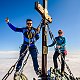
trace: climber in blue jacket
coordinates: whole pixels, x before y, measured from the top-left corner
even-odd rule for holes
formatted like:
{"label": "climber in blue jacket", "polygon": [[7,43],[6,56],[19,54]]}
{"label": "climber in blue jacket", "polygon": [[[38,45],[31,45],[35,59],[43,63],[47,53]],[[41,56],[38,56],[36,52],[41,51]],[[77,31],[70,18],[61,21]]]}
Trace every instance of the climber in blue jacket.
{"label": "climber in blue jacket", "polygon": [[[55,52],[53,56],[54,68],[54,69],[58,70],[58,68],[57,59],[61,52],[63,57],[63,58],[61,56],[61,62],[62,60],[61,67],[61,74],[63,77],[64,73],[64,69],[65,65],[64,61],[65,60],[65,56],[66,52],[65,54],[66,48],[65,50],[66,40],[64,36],[63,38],[63,32],[64,31],[60,30],[58,32],[58,37],[55,37],[55,38],[52,44],[48,45],[48,47],[51,47],[55,45],[56,43]],[[64,60],[62,59],[64,58]]]}
{"label": "climber in blue jacket", "polygon": [[[20,69],[22,65],[22,62],[27,52],[28,52],[28,50],[27,51],[25,51],[28,46],[29,46],[29,52],[30,53],[33,61],[33,66],[34,66],[34,69],[37,75],[39,71],[39,65],[38,65],[37,54],[38,54],[38,50],[37,47],[35,46],[35,41],[37,41],[39,39],[39,34],[38,34],[38,31],[40,29],[32,27],[32,20],[31,19],[28,19],[26,20],[26,27],[25,28],[17,28],[14,26],[9,22],[9,19],[7,18],[5,20],[9,27],[14,31],[16,32],[22,32],[23,35],[23,43],[20,51],[20,56],[19,57],[21,57],[21,59],[18,62],[16,67],[16,74]],[[22,53],[24,53],[24,56],[22,56]],[[22,57],[21,56],[22,56]]]}

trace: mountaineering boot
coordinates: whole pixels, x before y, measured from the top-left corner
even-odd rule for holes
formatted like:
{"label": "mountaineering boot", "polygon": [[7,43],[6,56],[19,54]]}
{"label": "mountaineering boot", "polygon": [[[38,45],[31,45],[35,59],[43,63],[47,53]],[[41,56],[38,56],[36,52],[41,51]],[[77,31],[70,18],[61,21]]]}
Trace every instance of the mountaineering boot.
{"label": "mountaineering boot", "polygon": [[48,72],[48,74],[49,80],[54,80],[55,76],[54,72],[56,71],[51,67],[50,68],[50,72]]}
{"label": "mountaineering boot", "polygon": [[14,80],[19,80],[19,72],[15,72],[14,75]]}
{"label": "mountaineering boot", "polygon": [[19,72],[15,72],[14,76],[14,80],[28,80],[28,79],[24,74]]}
{"label": "mountaineering boot", "polygon": [[60,70],[58,68],[54,68],[56,69],[53,69],[54,74],[56,74],[60,73]]}
{"label": "mountaineering boot", "polygon": [[42,71],[41,71],[40,67],[36,72],[37,75],[40,76],[41,76]]}
{"label": "mountaineering boot", "polygon": [[60,78],[61,74],[60,69],[56,68],[54,69],[53,69],[55,77],[55,80],[60,80]]}

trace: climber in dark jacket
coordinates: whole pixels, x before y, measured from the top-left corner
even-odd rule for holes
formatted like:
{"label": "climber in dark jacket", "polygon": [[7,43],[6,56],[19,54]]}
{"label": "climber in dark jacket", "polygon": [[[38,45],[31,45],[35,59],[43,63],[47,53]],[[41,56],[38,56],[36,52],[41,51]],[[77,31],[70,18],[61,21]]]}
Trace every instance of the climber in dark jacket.
{"label": "climber in dark jacket", "polygon": [[55,38],[52,44],[47,46],[50,47],[51,47],[55,45],[56,44],[55,52],[53,56],[54,67],[57,71],[58,68],[57,59],[61,52],[63,57],[64,58],[61,57],[62,64],[61,65],[61,72],[63,76],[64,74],[64,70],[65,64],[63,58],[65,59],[65,53],[66,55],[65,51],[65,47],[66,43],[65,45],[66,41],[64,36],[63,38],[63,32],[64,31],[60,30],[58,32],[58,37],[55,37]]}
{"label": "climber in dark jacket", "polygon": [[[10,23],[8,18],[7,18],[5,20],[9,27],[14,31],[16,32],[22,32],[23,35],[23,43],[20,51],[20,56],[19,57],[21,57],[21,59],[18,62],[16,67],[16,73],[19,71],[22,65],[22,62],[25,56],[28,51],[29,50],[29,53],[30,53],[33,61],[34,71],[35,70],[36,74],[38,73],[39,65],[38,65],[37,54],[38,54],[38,49],[36,48],[36,46],[35,46],[35,41],[37,41],[39,39],[39,34],[37,33],[38,30],[36,28],[32,27],[32,20],[31,19],[28,19],[26,20],[26,27],[25,28],[17,28]],[[27,47],[29,47],[29,49],[28,50],[26,50]],[[22,56],[22,53],[24,53],[24,56]],[[21,56],[22,56],[22,57]]]}

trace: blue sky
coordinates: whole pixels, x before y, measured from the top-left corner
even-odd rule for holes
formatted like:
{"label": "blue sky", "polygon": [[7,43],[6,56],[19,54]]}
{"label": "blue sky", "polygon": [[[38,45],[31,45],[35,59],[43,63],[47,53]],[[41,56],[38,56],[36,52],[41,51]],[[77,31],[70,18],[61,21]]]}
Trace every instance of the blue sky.
{"label": "blue sky", "polygon": [[[22,43],[23,42],[23,38],[22,33],[17,33],[11,30],[5,22],[5,18],[7,17],[9,18],[11,23],[15,25],[17,27],[23,27],[25,26],[25,22],[27,18],[31,18],[33,21],[33,26],[36,27],[38,26],[42,18],[41,18],[40,14],[36,11],[34,7],[35,3],[35,1],[38,1],[42,4],[43,1],[41,0],[0,0],[0,51],[19,51],[19,47]],[[48,7],[49,15],[51,15],[51,16],[53,20],[53,21],[50,25],[50,27],[54,36],[57,36],[57,32],[60,28],[61,29],[64,31],[64,35],[66,38],[66,46],[67,50],[71,53],[75,53],[73,52],[79,53],[80,51],[80,39],[79,35],[80,33],[80,21],[79,23],[80,19],[80,0],[48,0]],[[42,42],[41,41],[42,37],[41,35],[43,34],[40,34],[40,38],[37,43],[36,41],[36,45],[38,48],[40,52],[41,50],[41,46]],[[49,37],[48,38],[48,44],[51,44],[51,41]],[[52,48],[49,48],[49,51],[52,50],[54,51],[52,46]]]}

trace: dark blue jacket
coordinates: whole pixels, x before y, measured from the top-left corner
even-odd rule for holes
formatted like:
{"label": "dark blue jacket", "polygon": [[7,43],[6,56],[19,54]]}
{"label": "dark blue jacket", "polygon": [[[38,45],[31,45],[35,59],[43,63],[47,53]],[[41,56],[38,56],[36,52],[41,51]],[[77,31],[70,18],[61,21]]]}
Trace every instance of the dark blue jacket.
{"label": "dark blue jacket", "polygon": [[[56,36],[52,44],[48,46],[50,47],[54,46],[56,43],[56,46],[60,46],[62,47],[59,48],[62,52],[63,50],[64,52],[66,43],[65,37],[61,36],[58,36],[57,38]],[[57,52],[58,48],[57,47],[55,49]]]}
{"label": "dark blue jacket", "polygon": [[[30,46],[34,45],[34,42],[39,39],[39,35],[40,34],[36,33],[36,29],[32,27],[31,26],[31,30],[30,31],[27,27],[23,28],[17,28],[10,23],[9,22],[7,23],[8,25],[13,31],[18,32],[22,32],[23,34],[24,41],[23,42],[24,45],[29,45],[30,43]],[[31,35],[33,36],[29,39],[28,35],[29,37],[29,33],[33,34]]]}

